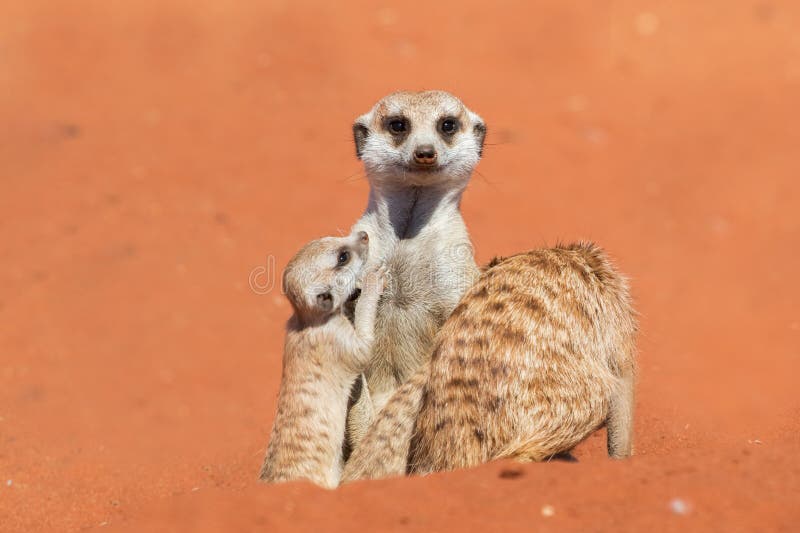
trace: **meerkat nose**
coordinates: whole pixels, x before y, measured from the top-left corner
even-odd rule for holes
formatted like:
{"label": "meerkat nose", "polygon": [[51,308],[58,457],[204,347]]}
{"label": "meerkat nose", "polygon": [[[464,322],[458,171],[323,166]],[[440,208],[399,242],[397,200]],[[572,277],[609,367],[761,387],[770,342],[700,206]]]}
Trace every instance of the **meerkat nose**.
{"label": "meerkat nose", "polygon": [[433,145],[427,144],[429,145],[421,145],[416,148],[414,152],[414,161],[419,164],[424,165],[430,165],[434,164],[437,158],[437,154],[435,149]]}

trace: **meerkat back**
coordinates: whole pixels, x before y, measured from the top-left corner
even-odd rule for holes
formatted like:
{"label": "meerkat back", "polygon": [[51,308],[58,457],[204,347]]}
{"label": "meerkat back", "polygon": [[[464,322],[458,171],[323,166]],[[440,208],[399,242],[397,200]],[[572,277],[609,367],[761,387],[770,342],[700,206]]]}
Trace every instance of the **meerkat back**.
{"label": "meerkat back", "polygon": [[409,454],[409,470],[421,473],[472,466],[501,457],[537,461],[568,451],[605,422],[609,427],[609,455],[620,458],[631,454],[636,323],[625,280],[615,271],[601,250],[588,243],[533,251],[501,260],[490,266],[456,308],[441,331],[432,356],[430,373],[421,395],[420,409]]}

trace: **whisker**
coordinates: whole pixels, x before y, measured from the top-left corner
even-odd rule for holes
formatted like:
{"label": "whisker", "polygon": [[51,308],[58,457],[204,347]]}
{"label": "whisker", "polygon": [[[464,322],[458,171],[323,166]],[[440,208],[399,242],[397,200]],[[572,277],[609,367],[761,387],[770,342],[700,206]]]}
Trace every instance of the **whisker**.
{"label": "whisker", "polygon": [[363,178],[366,178],[366,172],[362,169],[349,175],[339,179],[337,179],[337,183],[347,183],[354,182],[358,181]]}
{"label": "whisker", "polygon": [[476,169],[473,171],[488,185],[494,189],[494,190],[498,191],[502,190],[497,186],[497,183],[493,181],[488,179],[483,173]]}

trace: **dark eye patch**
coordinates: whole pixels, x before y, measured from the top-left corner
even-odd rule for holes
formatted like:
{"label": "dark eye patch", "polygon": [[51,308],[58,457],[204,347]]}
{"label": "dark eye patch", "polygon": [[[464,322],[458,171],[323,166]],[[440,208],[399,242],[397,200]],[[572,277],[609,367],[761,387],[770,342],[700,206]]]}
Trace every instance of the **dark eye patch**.
{"label": "dark eye patch", "polygon": [[407,128],[407,124],[404,120],[400,119],[396,119],[391,121],[390,121],[388,125],[389,129],[392,133],[399,134],[405,132]]}
{"label": "dark eye patch", "polygon": [[351,259],[352,255],[350,251],[346,249],[341,249],[337,257],[337,267],[342,267],[349,263]]}
{"label": "dark eye patch", "polygon": [[445,136],[449,136],[453,135],[460,130],[460,122],[457,118],[453,117],[443,117],[438,124],[438,129],[441,134]]}
{"label": "dark eye patch", "polygon": [[410,123],[406,117],[400,116],[389,116],[384,121],[384,127],[392,136],[396,145],[399,145],[408,135],[411,129]]}
{"label": "dark eye patch", "polygon": [[456,133],[461,130],[461,123],[458,118],[451,116],[445,116],[440,118],[437,124],[437,130],[442,138],[447,144],[451,144],[453,141]]}

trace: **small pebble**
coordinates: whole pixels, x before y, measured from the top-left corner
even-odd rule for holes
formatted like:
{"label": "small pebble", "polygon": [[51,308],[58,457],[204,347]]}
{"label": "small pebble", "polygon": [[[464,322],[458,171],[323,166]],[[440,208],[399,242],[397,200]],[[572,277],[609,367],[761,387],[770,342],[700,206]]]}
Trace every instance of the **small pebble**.
{"label": "small pebble", "polygon": [[680,515],[685,515],[689,513],[690,507],[688,503],[683,500],[678,498],[675,498],[670,501],[670,508],[673,513]]}
{"label": "small pebble", "polygon": [[547,517],[551,517],[555,515],[555,510],[553,506],[549,505],[545,505],[541,508],[541,512],[542,516]]}

